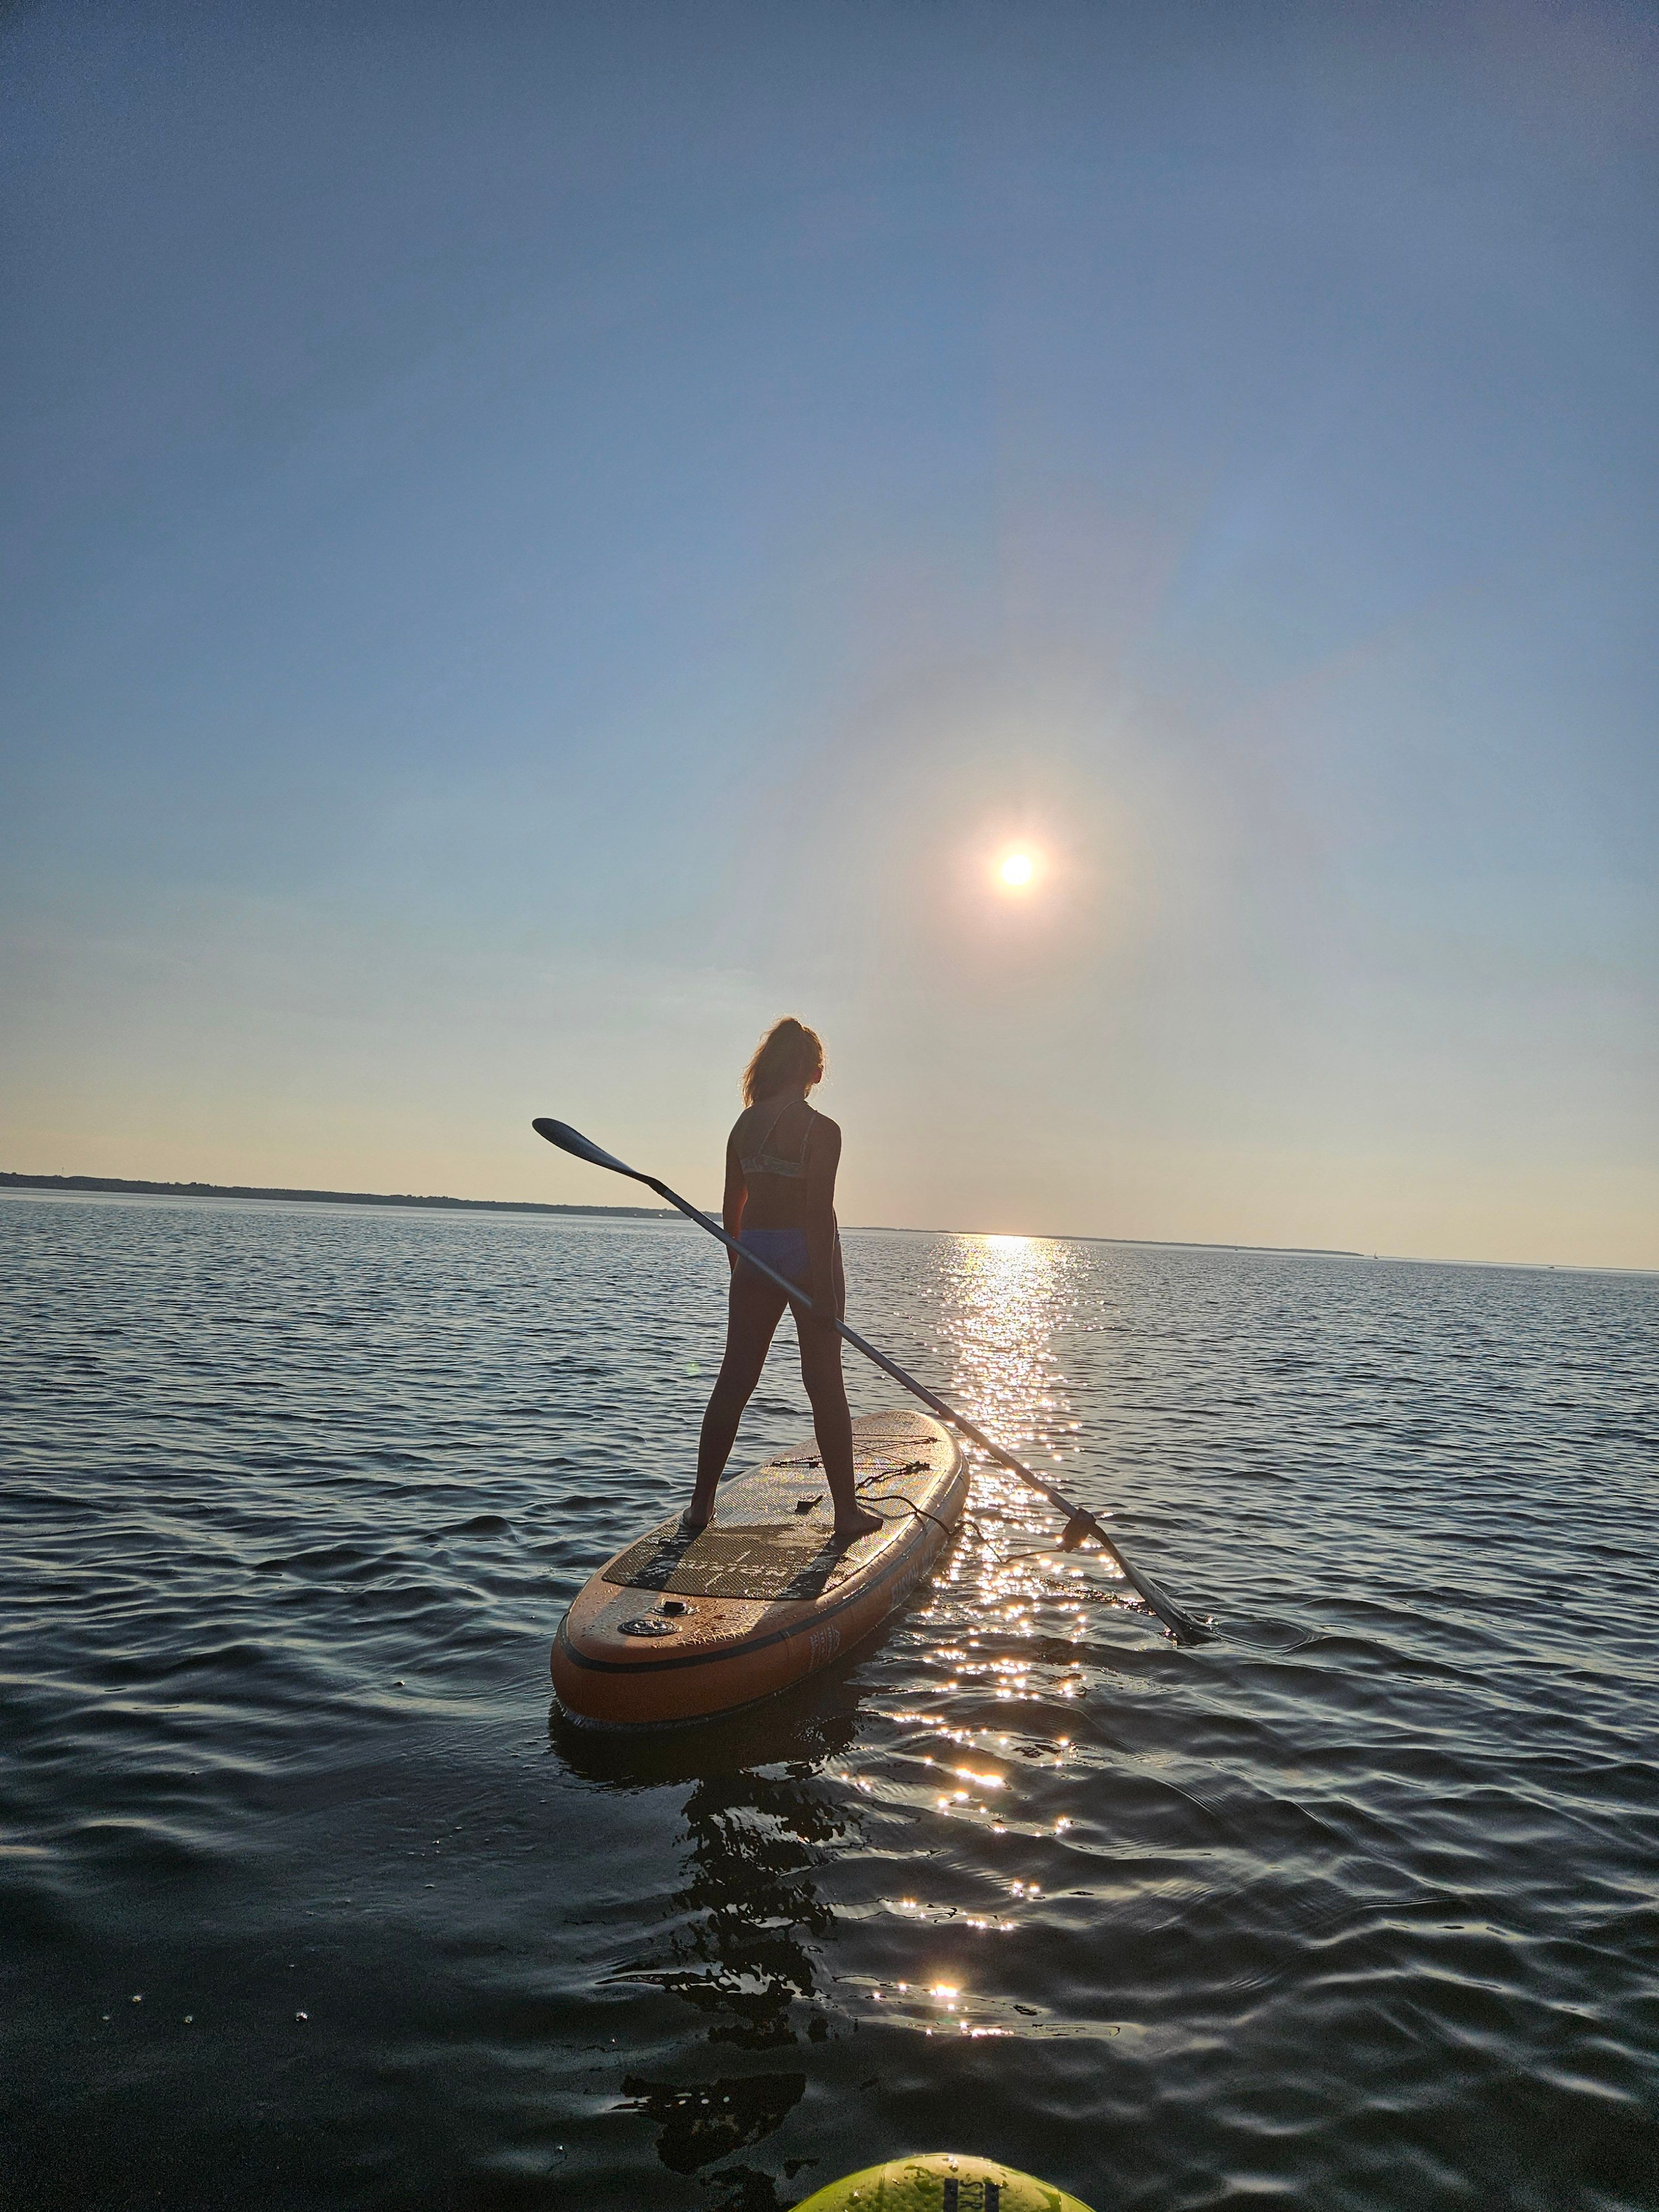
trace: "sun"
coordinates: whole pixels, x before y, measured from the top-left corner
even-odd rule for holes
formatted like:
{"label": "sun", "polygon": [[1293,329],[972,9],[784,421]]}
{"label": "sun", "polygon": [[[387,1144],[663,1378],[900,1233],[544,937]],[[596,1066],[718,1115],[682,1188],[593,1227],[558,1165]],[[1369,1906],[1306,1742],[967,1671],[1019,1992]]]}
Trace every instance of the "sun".
{"label": "sun", "polygon": [[1017,849],[1005,856],[999,865],[997,872],[1002,884],[1010,889],[1022,890],[1030,886],[1035,877],[1036,863],[1030,853]]}

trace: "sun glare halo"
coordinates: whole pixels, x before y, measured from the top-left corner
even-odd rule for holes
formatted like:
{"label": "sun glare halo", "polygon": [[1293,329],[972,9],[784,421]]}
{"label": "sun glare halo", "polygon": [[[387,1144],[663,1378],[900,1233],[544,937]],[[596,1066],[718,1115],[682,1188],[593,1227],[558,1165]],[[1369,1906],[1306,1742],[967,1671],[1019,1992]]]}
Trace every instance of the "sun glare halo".
{"label": "sun glare halo", "polygon": [[1035,863],[1031,855],[1024,851],[1015,851],[1003,858],[998,871],[1001,882],[1011,889],[1023,889],[1030,885],[1035,874]]}

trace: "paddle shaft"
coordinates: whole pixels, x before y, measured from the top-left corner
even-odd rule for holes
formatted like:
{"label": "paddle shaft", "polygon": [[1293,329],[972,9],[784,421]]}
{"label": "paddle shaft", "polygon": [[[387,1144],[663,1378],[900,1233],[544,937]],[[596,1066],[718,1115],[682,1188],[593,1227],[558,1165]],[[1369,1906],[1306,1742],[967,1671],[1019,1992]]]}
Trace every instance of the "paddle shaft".
{"label": "paddle shaft", "polygon": [[[843,1339],[933,1411],[1067,1516],[1067,1536],[1091,1534],[1116,1563],[1127,1581],[1180,1643],[1207,1641],[1214,1632],[1165,1594],[1152,1578],[1135,1568],[1093,1515],[1077,1505],[839,1318],[835,1325]],[[584,1142],[584,1152],[576,1155],[613,1169],[647,1186],[785,1292],[793,1305],[811,1310],[810,1295],[746,1249],[720,1224],[657,1178],[625,1165]],[[551,1143],[560,1141],[538,1127]]]}

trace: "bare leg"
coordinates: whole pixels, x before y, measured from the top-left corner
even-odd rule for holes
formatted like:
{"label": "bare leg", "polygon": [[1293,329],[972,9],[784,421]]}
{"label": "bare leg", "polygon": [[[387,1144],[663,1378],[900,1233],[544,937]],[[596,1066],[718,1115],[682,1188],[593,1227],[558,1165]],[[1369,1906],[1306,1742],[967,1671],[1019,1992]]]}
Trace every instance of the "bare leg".
{"label": "bare leg", "polygon": [[883,1526],[881,1517],[861,1508],[856,1495],[850,1417],[842,1368],[842,1340],[829,1323],[806,1319],[796,1312],[803,1379],[812,1407],[817,1441],[835,1509],[836,1534],[848,1538],[872,1532]]}
{"label": "bare leg", "polygon": [[722,1364],[702,1421],[694,1494],[683,1519],[691,1528],[702,1528],[713,1517],[715,1491],[732,1448],[743,1413],[758,1381],[770,1343],[787,1301],[781,1292],[740,1265],[732,1275],[728,1309],[728,1334]]}

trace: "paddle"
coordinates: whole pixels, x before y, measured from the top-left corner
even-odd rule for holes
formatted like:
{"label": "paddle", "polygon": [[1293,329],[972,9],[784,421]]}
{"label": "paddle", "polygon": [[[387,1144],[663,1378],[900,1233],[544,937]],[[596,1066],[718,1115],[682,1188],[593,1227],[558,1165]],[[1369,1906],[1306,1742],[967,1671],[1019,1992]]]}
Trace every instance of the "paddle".
{"label": "paddle", "polygon": [[[1209,1638],[1216,1632],[1169,1597],[1152,1578],[1135,1569],[1093,1515],[1073,1503],[844,1322],[836,1323],[841,1336],[898,1383],[1068,1517],[1060,1541],[1064,1550],[1075,1550],[1085,1534],[1092,1534],[1117,1565],[1128,1582],[1180,1643],[1194,1643]],[[627,1165],[565,1124],[546,1116],[534,1119],[532,1127],[544,1139],[577,1158],[643,1183],[779,1286],[795,1304],[811,1309],[811,1297],[740,1246],[725,1229],[658,1179]]]}

